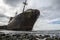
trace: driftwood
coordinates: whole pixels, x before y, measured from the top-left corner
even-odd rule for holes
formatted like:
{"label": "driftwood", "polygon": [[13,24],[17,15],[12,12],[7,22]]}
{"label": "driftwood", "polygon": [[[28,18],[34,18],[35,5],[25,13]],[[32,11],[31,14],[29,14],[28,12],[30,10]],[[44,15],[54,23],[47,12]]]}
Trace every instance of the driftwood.
{"label": "driftwood", "polygon": [[39,10],[35,9],[29,9],[25,11],[25,12],[18,15],[13,18],[8,25],[7,29],[10,30],[14,30],[27,31],[31,31],[33,27],[33,26],[40,14]]}

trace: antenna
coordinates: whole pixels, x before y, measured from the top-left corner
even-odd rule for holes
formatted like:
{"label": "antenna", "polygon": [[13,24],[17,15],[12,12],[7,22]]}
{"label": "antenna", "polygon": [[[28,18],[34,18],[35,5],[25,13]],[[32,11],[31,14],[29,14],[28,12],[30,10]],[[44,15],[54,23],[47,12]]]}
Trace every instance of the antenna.
{"label": "antenna", "polygon": [[23,13],[25,9],[25,7],[27,4],[27,0],[24,1],[26,2],[23,2],[24,6],[23,9]]}

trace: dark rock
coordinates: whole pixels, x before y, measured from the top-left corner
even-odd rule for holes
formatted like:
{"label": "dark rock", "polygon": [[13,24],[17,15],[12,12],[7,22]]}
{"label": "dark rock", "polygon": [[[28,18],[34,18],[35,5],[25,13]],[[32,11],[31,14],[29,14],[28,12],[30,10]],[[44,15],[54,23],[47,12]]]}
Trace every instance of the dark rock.
{"label": "dark rock", "polygon": [[0,26],[1,31],[3,29],[7,29],[7,25],[2,25],[4,26]]}
{"label": "dark rock", "polygon": [[15,30],[26,31],[31,31],[35,22],[39,16],[40,14],[39,10],[35,9],[29,9],[25,11],[25,12],[18,15],[13,18],[8,25],[7,29],[11,30]]}

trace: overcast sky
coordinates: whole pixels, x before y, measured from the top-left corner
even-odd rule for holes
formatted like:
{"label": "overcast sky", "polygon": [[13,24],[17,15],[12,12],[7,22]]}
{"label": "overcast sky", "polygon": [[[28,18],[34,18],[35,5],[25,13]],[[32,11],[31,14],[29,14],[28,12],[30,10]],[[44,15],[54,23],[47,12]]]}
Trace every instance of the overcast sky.
{"label": "overcast sky", "polygon": [[[29,0],[27,1],[28,5],[27,4],[26,9],[31,9],[29,8],[36,9],[40,10],[41,14],[35,24],[33,30],[60,30],[60,0]],[[9,17],[14,16],[17,10],[18,14],[22,12],[23,6],[22,2],[24,2],[24,0],[0,0],[0,25],[4,25],[8,23],[9,19]]]}

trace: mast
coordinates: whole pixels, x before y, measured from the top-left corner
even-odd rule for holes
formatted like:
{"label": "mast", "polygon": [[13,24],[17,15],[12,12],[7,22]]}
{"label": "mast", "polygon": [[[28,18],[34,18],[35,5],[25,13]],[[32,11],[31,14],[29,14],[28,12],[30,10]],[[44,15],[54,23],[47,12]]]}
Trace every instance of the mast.
{"label": "mast", "polygon": [[26,2],[23,2],[24,6],[23,9],[23,13],[25,9],[25,7],[27,4],[27,0],[24,1]]}

